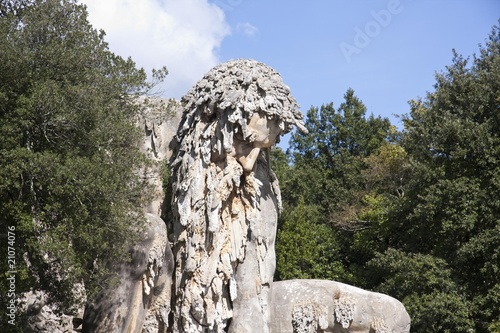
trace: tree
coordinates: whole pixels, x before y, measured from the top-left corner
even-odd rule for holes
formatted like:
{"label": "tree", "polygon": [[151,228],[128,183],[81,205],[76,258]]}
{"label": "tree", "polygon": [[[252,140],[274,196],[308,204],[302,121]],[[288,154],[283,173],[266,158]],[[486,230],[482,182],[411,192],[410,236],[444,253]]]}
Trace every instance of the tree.
{"label": "tree", "polygon": [[306,126],[311,134],[307,135],[293,133],[287,159],[274,154],[275,161],[280,161],[277,171],[282,190],[285,212],[280,221],[277,244],[279,278],[303,277],[336,279],[351,283],[355,277],[352,265],[360,260],[350,252],[352,235],[341,229],[350,229],[359,223],[347,217],[351,209],[359,210],[366,205],[363,202],[367,193],[364,181],[368,158],[379,151],[381,147],[394,140],[396,132],[388,119],[373,116],[366,117],[366,108],[359,98],[355,97],[353,89],[348,89],[338,109],[333,108],[333,102],[318,108],[312,107],[307,114]]}
{"label": "tree", "polygon": [[468,302],[460,292],[460,289],[452,279],[453,271],[444,260],[431,255],[406,253],[395,249],[389,249],[384,253],[380,253],[366,265],[370,272],[368,279],[372,280],[371,284],[378,284],[377,290],[392,295],[403,302],[412,319],[411,332],[469,332],[474,328],[468,309]]}
{"label": "tree", "polygon": [[320,218],[319,207],[314,205],[307,205],[302,201],[295,207],[291,207],[284,211],[284,215],[280,219],[280,225],[276,243],[277,261],[277,269],[276,276],[278,280],[282,280],[298,278],[305,279],[312,278],[334,280],[346,280],[348,278],[340,260],[337,255],[339,249],[335,234],[329,226],[319,223]]}
{"label": "tree", "polygon": [[[456,287],[440,290],[440,297],[433,291],[422,291],[418,297],[412,289],[400,294],[401,298],[412,300],[411,309],[416,332],[455,332],[471,330],[478,332],[496,332],[500,321],[500,239],[499,235],[500,193],[500,93],[500,28],[494,27],[485,46],[480,47],[480,52],[471,59],[463,57],[454,52],[453,63],[436,76],[435,90],[422,99],[410,102],[411,112],[404,120],[405,128],[401,143],[411,162],[411,175],[403,186],[405,195],[390,210],[388,216],[387,250],[372,264],[380,266],[383,261],[390,262],[388,254],[392,248],[407,254],[413,262],[421,257],[430,262],[440,262],[447,273],[446,283]],[[395,278],[388,271],[382,279],[370,287],[383,289],[387,282]],[[409,272],[400,276],[403,280],[417,282],[409,279]],[[443,307],[456,314],[451,317],[442,311]],[[432,318],[435,324],[430,328],[427,324]],[[432,312],[443,316],[428,317]],[[367,269],[367,275],[373,274],[373,270]],[[463,320],[454,319],[458,313]],[[472,319],[472,326],[467,323]]]}
{"label": "tree", "polygon": [[[30,288],[47,290],[64,311],[73,303],[72,292],[74,282],[84,283],[90,297],[110,283],[112,275],[106,268],[106,263],[126,259],[128,247],[141,227],[142,217],[139,207],[144,197],[145,184],[137,171],[147,166],[147,161],[137,147],[140,133],[135,124],[140,106],[135,99],[152,88],[142,69],[137,69],[131,59],[125,60],[109,51],[103,31],[97,33],[88,22],[86,8],[72,0],[38,0],[34,1],[2,1],[0,5],[0,165],[0,206],[2,235],[8,228],[15,228],[15,244],[18,275],[16,293],[22,292]],[[154,71],[157,79],[164,78],[167,70]]]}
{"label": "tree", "polygon": [[375,257],[378,252],[382,252],[386,250],[388,240],[394,238],[394,232],[391,228],[391,212],[405,196],[405,185],[411,174],[411,167],[406,151],[397,143],[386,142],[370,155],[363,159],[364,168],[359,176],[363,186],[354,193],[353,198],[350,202],[337,211],[331,213],[330,218],[334,228],[343,235],[343,241],[349,264],[349,271],[355,279],[351,281],[355,285],[367,288],[373,287],[368,282],[371,273],[367,273],[366,264]]}
{"label": "tree", "polygon": [[364,167],[363,159],[373,153],[384,143],[392,140],[395,133],[395,129],[387,118],[376,117],[372,115],[366,118],[366,108],[360,99],[356,97],[353,89],[348,89],[344,96],[344,101],[337,110],[333,107],[333,103],[322,105],[320,109],[313,107],[308,111],[305,125],[308,129],[310,134],[294,133],[291,138],[288,153],[294,164],[294,172],[305,170],[307,174],[315,174],[306,182],[309,192],[304,197],[307,203],[318,204],[328,212],[338,209],[342,205],[349,199],[353,189],[362,187],[363,185],[359,176]]}

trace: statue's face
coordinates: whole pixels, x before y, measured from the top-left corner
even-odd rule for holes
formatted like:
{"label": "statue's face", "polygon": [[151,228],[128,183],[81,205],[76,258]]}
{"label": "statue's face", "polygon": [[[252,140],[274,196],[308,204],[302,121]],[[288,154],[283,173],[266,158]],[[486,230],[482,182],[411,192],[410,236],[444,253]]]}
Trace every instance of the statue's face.
{"label": "statue's face", "polygon": [[248,172],[252,171],[261,149],[265,149],[274,145],[281,132],[277,120],[268,118],[256,112],[248,121],[248,127],[254,134],[254,141],[250,142],[239,140],[235,137],[234,144],[234,149],[231,156],[235,157],[242,166],[244,170]]}
{"label": "statue's face", "polygon": [[278,124],[277,120],[273,119],[269,119],[265,116],[263,116],[258,113],[254,113],[249,121],[248,126],[255,134],[255,139],[253,143],[254,147],[263,148],[268,148],[275,144],[278,137],[281,131]]}

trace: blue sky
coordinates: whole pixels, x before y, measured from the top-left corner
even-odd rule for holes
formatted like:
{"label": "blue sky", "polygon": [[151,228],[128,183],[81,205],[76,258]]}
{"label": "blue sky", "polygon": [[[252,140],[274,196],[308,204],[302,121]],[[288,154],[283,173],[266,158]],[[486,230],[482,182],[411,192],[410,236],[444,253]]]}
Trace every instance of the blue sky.
{"label": "blue sky", "polygon": [[311,107],[333,102],[337,106],[342,102],[344,93],[350,86],[368,108],[368,113],[390,118],[393,123],[401,128],[395,115],[409,113],[408,100],[422,97],[433,88],[435,72],[443,70],[452,62],[452,49],[467,57],[478,51],[478,44],[483,44],[500,17],[500,1],[496,0],[314,0],[309,1],[277,0],[143,0],[139,1],[115,0],[81,0],[89,6],[89,19],[93,25],[106,31],[111,50],[125,57],[132,56],[139,66],[149,69],[166,65],[171,73],[162,87],[164,97],[179,98],[214,65],[234,58],[252,58],[267,64],[279,71],[304,113]]}
{"label": "blue sky", "polygon": [[[222,61],[237,57],[254,58],[267,64],[278,70],[305,112],[311,107],[333,102],[337,106],[342,102],[344,93],[350,86],[368,108],[368,113],[390,117],[393,122],[398,122],[393,116],[409,112],[407,101],[424,95],[433,89],[434,73],[451,64],[453,47],[462,55],[471,55],[478,50],[478,44],[483,43],[500,16],[500,1],[493,0],[471,1],[431,1],[427,0],[373,1],[309,1],[307,5],[302,1],[272,1],[252,0],[240,0],[225,8],[226,19],[236,32],[222,41],[219,53]],[[245,23],[254,27],[246,37],[243,28]],[[231,1],[220,0],[214,3],[230,5]]]}

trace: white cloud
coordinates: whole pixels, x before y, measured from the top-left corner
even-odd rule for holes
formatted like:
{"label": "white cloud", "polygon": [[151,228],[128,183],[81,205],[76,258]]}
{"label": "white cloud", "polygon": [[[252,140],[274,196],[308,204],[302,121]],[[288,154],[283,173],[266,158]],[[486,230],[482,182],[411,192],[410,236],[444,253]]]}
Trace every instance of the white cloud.
{"label": "white cloud", "polygon": [[258,28],[247,22],[243,23],[239,23],[237,26],[237,31],[240,32],[244,33],[246,36],[251,37],[252,37],[258,34],[259,30]]}
{"label": "white cloud", "polygon": [[148,73],[154,68],[160,68],[165,65],[169,69],[169,74],[161,88],[165,97],[172,97],[179,98],[187,92],[208,70],[219,62],[216,53],[223,39],[230,34],[230,29],[220,8],[204,0],[80,0],[88,6],[89,20],[95,28],[102,29],[107,33],[105,39],[109,44],[111,51],[125,58],[131,56],[139,67],[144,67]]}

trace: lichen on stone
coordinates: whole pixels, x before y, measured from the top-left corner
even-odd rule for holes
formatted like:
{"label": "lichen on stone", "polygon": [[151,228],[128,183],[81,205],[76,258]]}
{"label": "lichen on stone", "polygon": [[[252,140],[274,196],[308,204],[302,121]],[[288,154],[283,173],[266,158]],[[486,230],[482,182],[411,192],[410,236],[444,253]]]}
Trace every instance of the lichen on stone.
{"label": "lichen on stone", "polygon": [[307,302],[307,303],[298,304],[293,308],[292,313],[292,321],[293,333],[313,333],[318,332],[318,329],[325,330],[328,326],[328,321],[326,316],[327,312],[325,308],[316,303]]}
{"label": "lichen on stone", "polygon": [[348,295],[346,295],[334,300],[335,316],[335,320],[342,325],[343,328],[347,329],[350,325],[354,317],[355,299]]}

